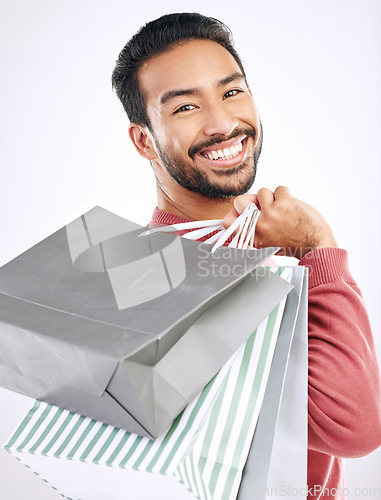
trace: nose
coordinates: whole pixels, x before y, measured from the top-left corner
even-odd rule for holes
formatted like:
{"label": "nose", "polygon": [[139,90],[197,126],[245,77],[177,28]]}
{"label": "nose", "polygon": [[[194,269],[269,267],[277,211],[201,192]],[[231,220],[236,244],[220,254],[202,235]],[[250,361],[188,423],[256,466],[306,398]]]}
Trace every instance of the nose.
{"label": "nose", "polygon": [[208,107],[205,111],[205,118],[203,130],[206,135],[211,136],[217,134],[225,135],[227,136],[232,133],[234,129],[238,126],[239,122],[237,118],[227,109],[228,107],[222,103],[218,104],[215,104]]}

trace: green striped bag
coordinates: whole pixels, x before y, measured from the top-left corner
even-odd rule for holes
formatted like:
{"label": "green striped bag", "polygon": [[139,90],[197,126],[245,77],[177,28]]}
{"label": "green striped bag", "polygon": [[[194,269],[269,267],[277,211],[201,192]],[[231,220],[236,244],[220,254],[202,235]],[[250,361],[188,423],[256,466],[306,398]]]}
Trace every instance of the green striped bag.
{"label": "green striped bag", "polygon": [[[263,399],[286,299],[284,299],[231,358],[215,377],[207,384],[201,393],[175,420],[168,430],[155,441],[42,402],[36,401],[5,446],[6,450],[18,458],[68,499],[95,500],[155,499],[176,500],[198,499],[203,500],[228,500],[237,498],[239,486]],[[292,272],[291,268],[275,268],[276,273],[285,279],[290,280]]]}

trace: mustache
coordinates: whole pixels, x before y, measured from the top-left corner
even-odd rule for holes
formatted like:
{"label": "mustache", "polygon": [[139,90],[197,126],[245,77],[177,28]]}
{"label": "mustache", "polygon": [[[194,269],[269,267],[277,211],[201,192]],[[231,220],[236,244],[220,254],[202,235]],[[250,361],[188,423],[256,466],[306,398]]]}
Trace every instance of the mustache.
{"label": "mustache", "polygon": [[212,137],[208,140],[201,142],[190,147],[188,151],[188,155],[193,159],[197,153],[201,150],[223,142],[242,135],[245,135],[254,139],[256,138],[256,132],[254,128],[250,127],[251,128],[239,128],[235,129],[232,133],[227,136],[223,135],[216,135]]}

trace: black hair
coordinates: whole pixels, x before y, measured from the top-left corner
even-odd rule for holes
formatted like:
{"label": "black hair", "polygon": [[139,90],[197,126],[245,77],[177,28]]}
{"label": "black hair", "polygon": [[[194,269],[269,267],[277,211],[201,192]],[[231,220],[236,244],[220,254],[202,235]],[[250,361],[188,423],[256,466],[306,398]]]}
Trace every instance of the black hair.
{"label": "black hair", "polygon": [[120,53],[112,75],[112,85],[121,101],[130,121],[151,128],[146,110],[145,97],[139,85],[138,72],[142,64],[152,57],[168,50],[188,40],[197,39],[204,39],[214,41],[226,49],[233,56],[240,68],[244,77],[247,78],[240,58],[233,45],[232,33],[228,27],[219,20],[196,13],[175,13],[163,16],[144,25],[127,43]]}

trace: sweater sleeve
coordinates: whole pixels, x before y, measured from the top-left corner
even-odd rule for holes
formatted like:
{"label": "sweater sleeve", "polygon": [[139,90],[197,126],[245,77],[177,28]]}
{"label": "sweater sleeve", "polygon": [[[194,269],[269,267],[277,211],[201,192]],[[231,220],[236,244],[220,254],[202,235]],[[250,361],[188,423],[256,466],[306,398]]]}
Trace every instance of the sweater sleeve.
{"label": "sweater sleeve", "polygon": [[378,447],[381,442],[381,419],[380,376],[372,333],[365,305],[360,290],[349,272],[347,254],[345,250],[334,248],[322,248],[310,252],[298,263],[309,268],[308,340],[308,360],[309,448],[330,455],[342,457],[356,457],[366,455]]}

